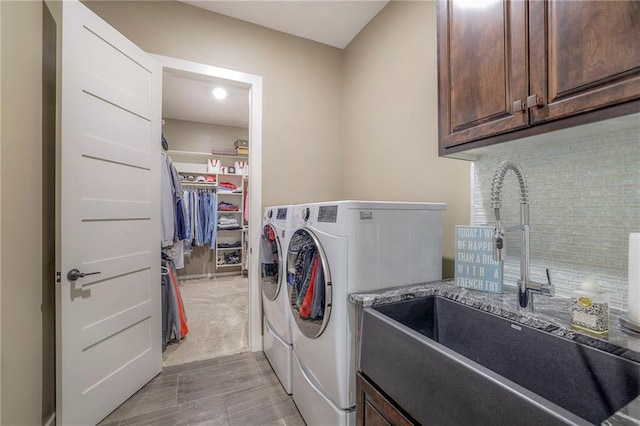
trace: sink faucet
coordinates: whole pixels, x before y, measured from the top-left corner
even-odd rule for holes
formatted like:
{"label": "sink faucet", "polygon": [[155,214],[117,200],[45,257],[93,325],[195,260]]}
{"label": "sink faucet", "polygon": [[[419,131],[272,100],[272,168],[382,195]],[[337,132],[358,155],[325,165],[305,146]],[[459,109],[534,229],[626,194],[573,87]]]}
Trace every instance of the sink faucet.
{"label": "sink faucet", "polygon": [[510,170],[514,172],[518,180],[520,188],[520,226],[512,227],[506,229],[517,229],[521,231],[520,271],[521,275],[518,285],[518,298],[519,306],[523,308],[529,307],[533,310],[533,293],[549,296],[555,296],[555,290],[550,278],[549,269],[546,270],[548,284],[533,282],[530,277],[529,250],[529,215],[528,192],[526,180],[521,168],[516,162],[504,161],[498,167],[495,172],[492,184],[491,199],[496,221],[493,239],[493,258],[497,261],[504,261],[505,239],[504,241],[505,229],[501,225],[500,210],[502,206],[501,199],[501,193],[506,173]]}

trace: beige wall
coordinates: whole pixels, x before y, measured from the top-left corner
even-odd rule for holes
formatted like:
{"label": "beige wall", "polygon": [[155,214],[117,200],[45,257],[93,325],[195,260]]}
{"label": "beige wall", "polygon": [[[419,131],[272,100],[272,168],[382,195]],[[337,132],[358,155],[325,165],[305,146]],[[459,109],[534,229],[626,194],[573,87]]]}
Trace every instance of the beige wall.
{"label": "beige wall", "polygon": [[468,224],[470,215],[470,166],[468,162],[438,158],[437,114],[436,3],[432,2],[393,2],[388,4],[344,50],[344,128],[343,139],[344,167],[343,194],[344,198],[446,202],[449,207],[444,215],[444,235],[443,248],[447,275],[453,274],[454,232],[455,224]]}
{"label": "beige wall", "polygon": [[1,370],[2,424],[40,424],[42,420],[42,320],[40,308],[42,285],[42,188],[41,158],[42,154],[41,116],[42,30],[42,2],[2,2],[1,43],[2,138],[0,171],[1,195],[0,231],[1,259],[1,329],[2,341]]}
{"label": "beige wall", "polygon": [[228,68],[263,76],[263,206],[334,199],[341,197],[342,79],[342,50],[209,12],[180,3],[167,1],[149,2],[92,2],[85,3],[95,12],[147,52]]}
{"label": "beige wall", "polygon": [[[2,327],[2,311],[1,307],[2,303],[2,263],[1,236],[2,198],[0,195],[0,425],[2,422],[2,368],[1,369],[2,361],[2,335],[1,331]],[[2,42],[2,2],[0,2],[0,187],[1,189],[2,177],[1,168],[2,148],[2,95],[2,56],[1,52]]]}
{"label": "beige wall", "polygon": [[170,119],[165,118],[165,123],[163,127],[163,133],[168,141],[170,150],[177,150],[199,152],[211,152],[212,146],[234,146],[234,141],[238,139],[248,139],[248,129],[239,127],[215,125],[182,120]]}
{"label": "beige wall", "polygon": [[[263,206],[344,198],[431,201],[446,202],[444,245],[445,258],[453,259],[454,225],[469,223],[469,163],[437,157],[437,83],[435,2],[391,2],[343,51],[174,2],[91,2],[87,5],[133,41],[149,52],[235,69],[263,76],[264,91],[263,96]],[[389,94],[380,95],[386,87]]]}
{"label": "beige wall", "polygon": [[56,22],[50,11],[49,7],[44,6],[43,11],[43,42],[42,97],[42,208],[41,212],[42,222],[42,310],[42,418],[44,423],[55,413],[55,392],[56,388],[55,375],[56,371],[55,354],[55,284],[53,280],[56,269],[55,261],[56,247],[56,211],[55,207],[56,199],[56,92],[58,87],[57,80],[57,33]]}
{"label": "beige wall", "polygon": [[[173,2],[103,2],[88,5],[130,39],[149,52],[235,69],[263,76],[264,205],[345,198],[444,201],[450,206],[445,218],[445,254],[451,258],[453,224],[469,222],[469,189],[468,164],[437,158],[436,111],[435,6],[429,2],[392,2],[357,38],[345,52],[336,49]],[[0,302],[1,424],[39,424],[42,420],[44,349],[41,311],[43,267],[43,199],[41,97],[42,2],[0,2],[0,65],[2,105],[0,116]],[[382,100],[379,94],[380,85],[390,83],[391,94]]]}

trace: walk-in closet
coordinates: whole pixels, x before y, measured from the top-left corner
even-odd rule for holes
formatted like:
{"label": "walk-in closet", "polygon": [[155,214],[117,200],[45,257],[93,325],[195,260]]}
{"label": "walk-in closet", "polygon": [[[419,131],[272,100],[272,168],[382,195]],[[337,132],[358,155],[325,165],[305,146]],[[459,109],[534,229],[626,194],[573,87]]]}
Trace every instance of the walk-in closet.
{"label": "walk-in closet", "polygon": [[167,366],[207,359],[248,351],[249,279],[248,249],[249,213],[249,91],[223,79],[165,68],[163,73],[162,126],[163,161],[166,165],[166,177],[163,173],[162,213],[163,349],[163,364]]}

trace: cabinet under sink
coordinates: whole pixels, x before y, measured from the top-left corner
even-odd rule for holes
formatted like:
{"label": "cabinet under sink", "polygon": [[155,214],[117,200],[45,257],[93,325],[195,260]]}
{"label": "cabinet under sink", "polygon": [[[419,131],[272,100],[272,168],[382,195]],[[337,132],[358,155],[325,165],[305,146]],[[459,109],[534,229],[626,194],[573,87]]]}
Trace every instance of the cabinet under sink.
{"label": "cabinet under sink", "polygon": [[393,401],[404,414],[418,423],[433,425],[490,425],[507,424],[530,425],[578,425],[599,424],[640,395],[640,364],[600,350],[438,296],[429,296],[363,310],[360,369],[362,376]]}

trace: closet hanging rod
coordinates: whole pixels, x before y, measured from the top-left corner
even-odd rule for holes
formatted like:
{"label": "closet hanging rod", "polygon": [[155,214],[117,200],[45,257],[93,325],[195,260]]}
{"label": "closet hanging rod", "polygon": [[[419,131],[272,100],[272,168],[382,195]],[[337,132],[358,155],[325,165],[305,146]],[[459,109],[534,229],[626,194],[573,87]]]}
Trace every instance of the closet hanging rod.
{"label": "closet hanging rod", "polygon": [[184,186],[195,186],[209,188],[215,188],[218,186],[215,184],[211,183],[199,182],[181,181],[181,185]]}

